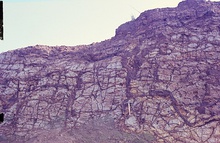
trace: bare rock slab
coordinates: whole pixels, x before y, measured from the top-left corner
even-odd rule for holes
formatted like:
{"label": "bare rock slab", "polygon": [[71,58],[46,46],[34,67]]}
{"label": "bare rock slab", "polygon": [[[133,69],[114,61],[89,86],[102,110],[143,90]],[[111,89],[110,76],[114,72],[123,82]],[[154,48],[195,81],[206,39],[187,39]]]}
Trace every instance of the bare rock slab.
{"label": "bare rock slab", "polygon": [[107,40],[89,45],[75,46],[53,46],[37,45],[6,52],[0,54],[0,111],[3,119],[0,123],[0,142],[5,143],[57,142],[61,143],[72,142],[76,143],[83,142],[141,143],[145,142],[154,143],[220,143],[220,137],[220,20],[220,3],[200,0],[187,0],[182,2],[175,8],[166,8],[149,10],[144,12],[136,19],[119,26],[114,37]]}

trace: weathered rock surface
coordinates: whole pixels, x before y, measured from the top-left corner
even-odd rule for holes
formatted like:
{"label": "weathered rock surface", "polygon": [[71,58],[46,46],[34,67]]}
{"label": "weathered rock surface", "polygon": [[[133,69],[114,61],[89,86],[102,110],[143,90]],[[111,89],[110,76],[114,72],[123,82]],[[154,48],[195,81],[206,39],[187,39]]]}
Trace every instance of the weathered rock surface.
{"label": "weathered rock surface", "polygon": [[[65,47],[52,47],[39,45],[16,50],[0,54],[0,112],[5,113],[4,122],[0,124],[0,142],[36,142],[40,131],[42,135],[48,130],[55,134],[63,135],[63,142],[87,142],[85,136],[78,138],[73,135],[74,130],[89,126],[92,121],[96,121],[95,127],[100,127],[99,121],[112,120],[107,126],[114,128],[115,135],[121,133],[121,137],[112,138],[111,130],[103,126],[106,130],[100,132],[88,129],[85,134],[89,135],[95,132],[99,136],[105,138],[106,142],[128,142],[137,143],[145,142],[164,143],[220,143],[220,3],[194,0],[187,0],[182,2],[175,8],[156,9],[143,12],[136,20],[125,23],[117,29],[115,37],[105,41],[85,46]],[[143,134],[154,135],[151,139],[142,136]],[[104,142],[101,138],[93,140]],[[57,139],[50,142],[62,142]],[[48,142],[39,138],[40,142]],[[84,131],[75,131],[79,134]],[[121,130],[128,132],[123,134]],[[109,137],[103,137],[103,133]]]}

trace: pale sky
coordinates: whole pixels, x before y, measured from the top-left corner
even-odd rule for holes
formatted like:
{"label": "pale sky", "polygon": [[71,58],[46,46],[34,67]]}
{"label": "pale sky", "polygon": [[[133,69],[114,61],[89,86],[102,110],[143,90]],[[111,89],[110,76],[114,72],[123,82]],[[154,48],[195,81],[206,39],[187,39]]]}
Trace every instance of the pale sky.
{"label": "pale sky", "polygon": [[138,17],[140,13],[139,12],[155,8],[170,7],[176,7],[181,0],[3,0],[4,16],[4,40],[0,40],[0,53],[10,50],[40,44],[38,45],[58,46],[63,45],[70,46],[86,44],[90,44],[94,42],[98,42],[109,39],[115,35],[115,29],[122,24],[131,20],[132,15]]}

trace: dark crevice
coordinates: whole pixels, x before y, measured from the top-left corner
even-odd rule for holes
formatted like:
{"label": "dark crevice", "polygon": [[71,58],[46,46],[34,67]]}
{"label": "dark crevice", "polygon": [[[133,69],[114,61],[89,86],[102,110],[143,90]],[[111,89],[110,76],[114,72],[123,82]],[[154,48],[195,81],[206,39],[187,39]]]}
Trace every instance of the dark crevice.
{"label": "dark crevice", "polygon": [[4,113],[1,113],[0,116],[0,124],[4,122]]}

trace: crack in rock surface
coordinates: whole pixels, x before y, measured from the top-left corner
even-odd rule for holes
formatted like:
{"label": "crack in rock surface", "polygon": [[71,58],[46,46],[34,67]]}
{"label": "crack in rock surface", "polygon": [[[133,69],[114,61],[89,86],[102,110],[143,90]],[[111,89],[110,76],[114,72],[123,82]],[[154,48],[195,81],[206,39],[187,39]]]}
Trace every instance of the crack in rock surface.
{"label": "crack in rock surface", "polygon": [[[4,120],[0,125],[0,142],[4,143],[11,142],[54,142],[118,142],[139,143],[143,142],[160,143],[220,143],[220,14],[220,3],[194,0],[187,0],[182,2],[175,8],[168,8],[156,9],[143,12],[138,18],[122,25],[116,30],[116,35],[111,39],[89,45],[75,46],[58,46],[54,47],[42,45],[33,46],[6,52],[0,54],[0,112],[4,114]],[[55,134],[56,138],[46,134]],[[89,138],[84,138],[86,134]]]}

